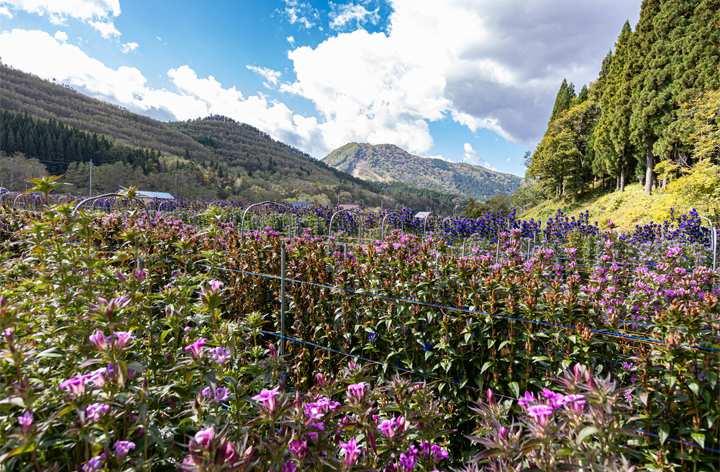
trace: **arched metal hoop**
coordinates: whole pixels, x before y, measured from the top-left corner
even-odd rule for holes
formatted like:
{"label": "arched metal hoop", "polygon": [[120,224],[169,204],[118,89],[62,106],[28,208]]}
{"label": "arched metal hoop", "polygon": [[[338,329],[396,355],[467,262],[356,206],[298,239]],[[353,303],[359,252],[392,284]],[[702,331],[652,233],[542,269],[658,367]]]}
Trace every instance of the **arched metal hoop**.
{"label": "arched metal hoop", "polygon": [[274,205],[283,208],[287,210],[286,214],[293,217],[293,225],[292,229],[293,236],[296,231],[297,222],[297,218],[292,212],[292,207],[289,205],[281,202],[269,201],[265,201],[263,202],[255,203],[247,207],[243,213],[241,223],[241,239],[244,239],[244,227],[245,219],[247,214],[251,209],[256,208],[263,206],[270,205]]}
{"label": "arched metal hoop", "polygon": [[[105,194],[94,197],[91,197],[83,200],[76,205],[71,214],[72,217],[75,217],[77,213],[82,206],[100,199],[105,198],[109,198],[114,197],[120,199],[128,199],[127,195],[115,193],[108,193],[110,194]],[[151,219],[150,214],[145,203],[141,199],[137,198],[132,198],[130,199],[139,202],[145,212],[148,223],[152,225],[153,223]]]}
{"label": "arched metal hoop", "polygon": [[400,217],[400,220],[402,227],[403,234],[405,230],[404,226],[404,223],[400,214],[393,211],[389,211],[383,218],[381,225],[381,240],[385,240],[385,224],[386,220],[389,216],[394,215]]}
{"label": "arched metal hoop", "polygon": [[432,217],[436,217],[434,218],[438,220],[441,218],[438,215],[432,212],[431,212],[424,218],[423,231],[423,236],[425,236],[427,232],[427,224],[428,220]]}
{"label": "arched metal hoop", "polygon": [[712,222],[709,218],[702,216],[698,217],[707,221],[710,226],[711,238],[711,249],[713,256],[713,270],[716,270],[717,252],[717,232]]}
{"label": "arched metal hoop", "polygon": [[358,228],[359,238],[361,233],[360,225],[362,221],[361,219],[359,224],[354,217],[358,214],[350,210],[346,209],[341,209],[333,213],[331,217],[328,229],[328,237],[333,235],[332,229],[334,220],[337,215],[343,213],[347,213],[351,215],[353,222],[357,224]]}

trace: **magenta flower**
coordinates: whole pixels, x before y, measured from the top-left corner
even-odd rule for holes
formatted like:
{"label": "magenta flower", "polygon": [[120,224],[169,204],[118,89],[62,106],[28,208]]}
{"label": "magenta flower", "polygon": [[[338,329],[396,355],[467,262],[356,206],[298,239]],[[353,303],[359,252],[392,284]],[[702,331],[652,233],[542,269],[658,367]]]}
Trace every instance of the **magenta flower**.
{"label": "magenta flower", "polygon": [[207,449],[210,444],[214,439],[215,435],[214,427],[210,425],[210,427],[202,429],[195,434],[194,438],[196,443],[203,448]]}
{"label": "magenta flower", "polygon": [[449,454],[447,450],[437,445],[432,444],[431,448],[431,452],[433,456],[433,460],[435,464],[439,463],[442,460],[449,460]]}
{"label": "magenta flower", "polygon": [[377,427],[386,437],[390,438],[394,437],[398,433],[402,433],[404,430],[405,420],[403,416],[399,418],[392,418],[384,421]]}
{"label": "magenta flower", "polygon": [[[319,433],[315,432],[311,432],[307,434],[313,442],[317,442],[319,438]],[[318,422],[319,423],[311,423],[310,426],[315,428],[321,431],[324,431],[324,427],[323,424]]]}
{"label": "magenta flower", "polygon": [[124,349],[127,343],[133,339],[134,339],[130,332],[114,332],[114,336],[116,339],[114,344],[116,348],[120,350]]}
{"label": "magenta flower", "polygon": [[526,392],[524,396],[518,400],[518,403],[522,406],[526,408],[528,407],[530,403],[535,403],[535,399],[534,395],[530,392]]}
{"label": "magenta flower", "polygon": [[533,405],[528,408],[528,415],[533,418],[541,425],[547,424],[547,420],[553,413],[553,408],[549,406],[545,405]]}
{"label": "magenta flower", "polygon": [[226,463],[232,465],[239,461],[240,457],[233,443],[228,441],[226,448],[226,455],[225,459]]}
{"label": "magenta flower", "polygon": [[114,445],[114,449],[118,459],[121,460],[128,454],[130,450],[134,450],[136,446],[133,442],[127,441],[117,441]]}
{"label": "magenta flower", "polygon": [[488,389],[487,392],[487,397],[488,403],[489,405],[493,405],[495,404],[494,395],[493,391],[490,389]]}
{"label": "magenta flower", "polygon": [[101,418],[108,413],[112,406],[102,403],[95,403],[87,406],[86,411],[86,419],[91,422],[95,422],[100,421]]}
{"label": "magenta flower", "polygon": [[405,471],[409,471],[413,469],[415,465],[416,461],[416,456],[408,452],[409,453],[401,453],[399,457],[399,461],[402,468],[403,467]]}
{"label": "magenta flower", "polygon": [[185,351],[190,351],[193,358],[197,359],[198,358],[202,357],[203,351],[202,347],[206,345],[205,344],[206,339],[205,338],[198,340],[194,343],[184,348]]}
{"label": "magenta flower", "polygon": [[251,398],[254,400],[262,403],[265,408],[270,412],[273,412],[275,408],[275,398],[279,393],[279,386],[271,390],[263,389],[260,394]]}
{"label": "magenta flower", "polygon": [[299,472],[299,467],[293,462],[289,462],[282,465],[282,472]]}
{"label": "magenta flower", "polygon": [[210,349],[209,352],[212,356],[213,359],[217,361],[220,365],[224,364],[230,357],[230,352],[222,347],[215,347],[217,348]]}
{"label": "magenta flower", "polygon": [[354,465],[357,456],[361,453],[361,449],[357,446],[355,438],[351,438],[349,442],[347,443],[340,441],[340,446],[343,453],[345,457],[345,465],[348,466]]}
{"label": "magenta flower", "polygon": [[303,460],[307,452],[307,441],[303,440],[294,440],[290,442],[289,447],[290,452],[296,456],[299,460]]}
{"label": "magenta flower", "polygon": [[22,426],[22,430],[25,435],[29,434],[32,430],[33,425],[34,421],[34,417],[30,411],[26,411],[22,416],[18,418],[18,423]]}
{"label": "magenta flower", "polygon": [[97,330],[93,335],[89,336],[89,340],[100,350],[107,350],[109,345],[108,340],[100,330]]}
{"label": "magenta flower", "polygon": [[229,399],[229,391],[225,388],[221,387],[217,387],[215,391],[215,395],[214,402],[216,403],[220,403]]}
{"label": "magenta flower", "polygon": [[359,382],[361,383],[353,384],[348,386],[348,396],[350,400],[356,399],[359,402],[363,400],[365,393],[365,387],[369,385],[364,382]]}

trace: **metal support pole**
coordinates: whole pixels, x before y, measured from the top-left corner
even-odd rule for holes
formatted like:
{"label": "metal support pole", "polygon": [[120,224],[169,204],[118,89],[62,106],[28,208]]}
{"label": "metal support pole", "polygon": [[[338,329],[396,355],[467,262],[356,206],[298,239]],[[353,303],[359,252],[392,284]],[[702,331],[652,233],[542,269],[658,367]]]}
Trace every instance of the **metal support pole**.
{"label": "metal support pole", "polygon": [[463,242],[462,251],[462,257],[465,257],[466,255],[466,242]]}
{"label": "metal support pole", "polygon": [[280,334],[281,335],[280,354],[281,356],[285,354],[285,245],[284,242],[281,246],[281,286],[280,290],[281,306]]}
{"label": "metal support pole", "polygon": [[500,242],[500,237],[498,234],[498,238],[496,250],[496,263],[499,263]]}
{"label": "metal support pole", "polygon": [[347,243],[343,243],[343,249],[344,259],[347,259]]}

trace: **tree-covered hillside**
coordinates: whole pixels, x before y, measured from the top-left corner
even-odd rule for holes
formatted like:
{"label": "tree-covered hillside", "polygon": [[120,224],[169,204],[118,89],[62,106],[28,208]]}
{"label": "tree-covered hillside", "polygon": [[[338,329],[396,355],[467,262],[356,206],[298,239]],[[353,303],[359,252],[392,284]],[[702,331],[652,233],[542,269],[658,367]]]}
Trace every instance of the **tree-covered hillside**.
{"label": "tree-covered hillside", "polygon": [[[66,173],[66,181],[75,184],[77,193],[88,193],[91,159],[93,164],[93,191],[116,191],[118,186],[140,185],[147,190],[165,191],[189,198],[226,198],[234,196],[252,201],[272,199],[305,200],[325,204],[340,202],[362,204],[366,206],[397,205],[413,208],[434,207],[436,211],[451,212],[448,195],[433,194],[412,186],[399,191],[383,189],[332,168],[297,149],[275,140],[253,126],[219,116],[213,116],[185,122],[164,123],[83,95],[69,87],[53,83],[4,65],[0,65],[0,148],[2,165],[11,169],[9,156],[17,156],[16,162],[35,159],[51,174]],[[37,164],[23,165],[22,169],[37,169]]]}
{"label": "tree-covered hillside", "polygon": [[624,190],[626,183],[633,180],[642,184],[647,195],[687,173],[702,159],[717,160],[719,147],[718,120],[720,109],[716,92],[720,86],[720,9],[716,0],[643,0],[639,22],[633,32],[628,22],[623,26],[615,46],[602,63],[598,79],[576,97],[573,85],[563,80],[545,136],[528,161],[527,177],[535,182],[546,197],[580,196],[591,187]]}
{"label": "tree-covered hillside", "polygon": [[334,168],[363,179],[380,182],[400,182],[414,186],[423,187],[482,200],[490,198],[495,195],[512,193],[520,186],[522,179],[516,176],[492,171],[485,168],[464,163],[448,162],[440,159],[422,158],[411,154],[394,145],[377,145],[350,143],[331,152],[323,161]]}

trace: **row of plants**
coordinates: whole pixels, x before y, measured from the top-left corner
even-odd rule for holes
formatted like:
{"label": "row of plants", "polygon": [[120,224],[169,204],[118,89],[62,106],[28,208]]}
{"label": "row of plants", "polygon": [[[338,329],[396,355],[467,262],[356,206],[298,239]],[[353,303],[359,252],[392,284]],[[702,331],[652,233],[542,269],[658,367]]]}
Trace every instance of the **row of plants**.
{"label": "row of plants", "polygon": [[[3,298],[0,320],[3,336],[0,463],[9,470],[277,470],[337,470],[355,468],[398,470],[503,470],[533,467],[548,471],[570,466],[584,470],[675,469],[714,470],[718,445],[718,277],[711,269],[684,267],[682,256],[691,244],[668,247],[658,265],[630,268],[615,263],[631,243],[610,229],[598,235],[603,244],[593,246],[606,268],[585,269],[576,261],[586,249],[571,246],[573,232],[562,249],[541,248],[526,256],[521,228],[500,235],[500,254],[472,245],[463,258],[442,241],[394,232],[384,240],[346,248],[308,232],[288,240],[270,228],[243,235],[217,217],[201,228],[168,215],[149,225],[139,213],[70,216],[70,207],[61,205],[34,213],[2,207],[0,230]],[[286,287],[286,340],[277,336],[280,329],[280,282],[257,274],[279,276],[284,243],[286,260]],[[703,447],[686,447],[670,439],[680,439]],[[633,428],[659,435],[631,434]],[[282,343],[280,357],[272,343]]]}

